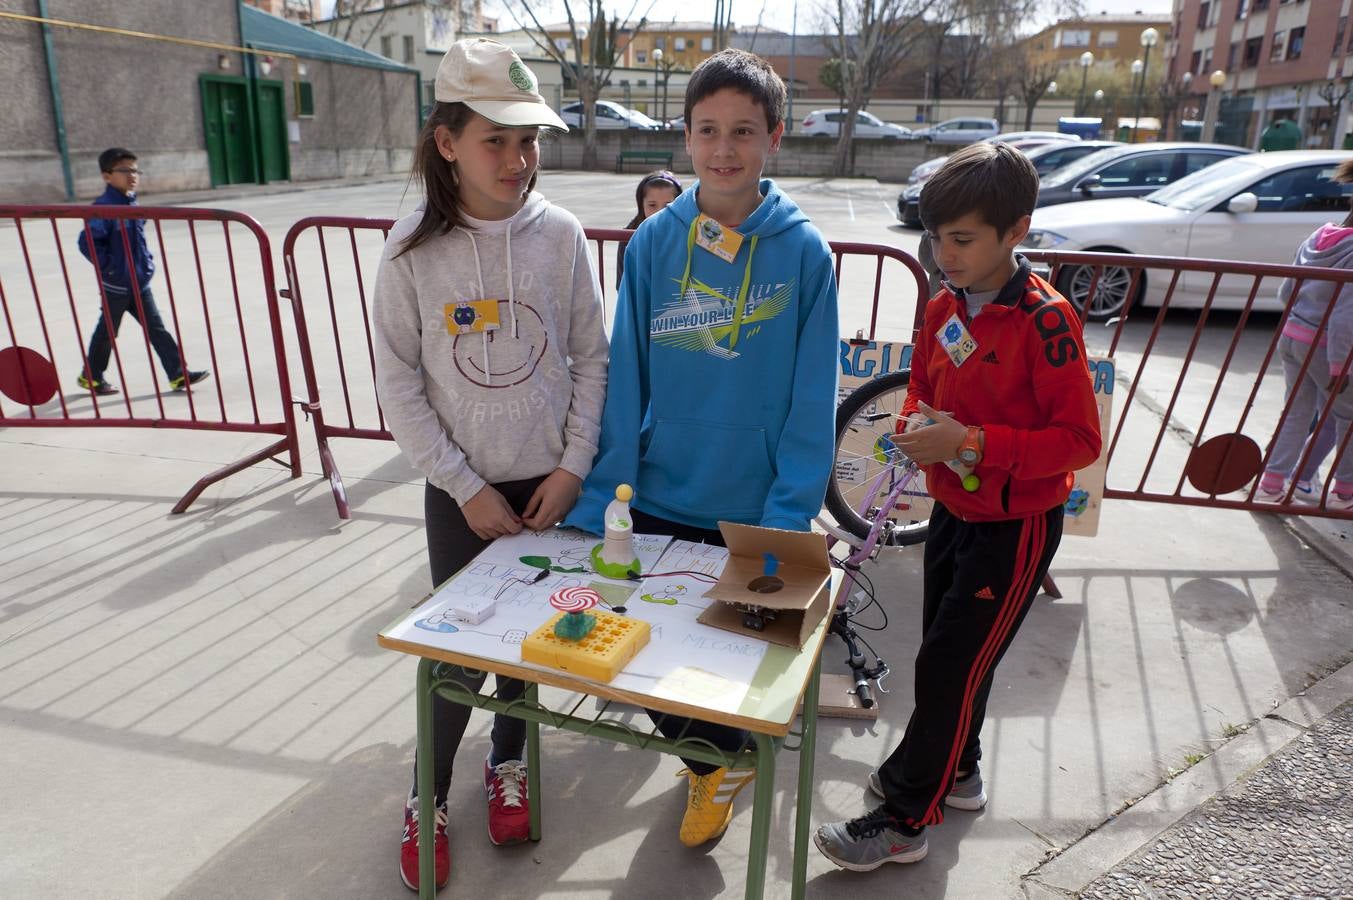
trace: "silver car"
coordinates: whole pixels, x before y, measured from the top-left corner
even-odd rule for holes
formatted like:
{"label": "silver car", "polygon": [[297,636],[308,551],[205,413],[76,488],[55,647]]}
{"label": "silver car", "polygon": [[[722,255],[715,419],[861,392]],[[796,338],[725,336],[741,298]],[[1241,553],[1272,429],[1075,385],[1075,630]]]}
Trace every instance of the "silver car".
{"label": "silver car", "polygon": [[1000,134],[1000,127],[995,119],[963,117],[944,121],[928,128],[920,129],[912,132],[912,138],[936,142],[959,144],[970,143],[995,137]]}

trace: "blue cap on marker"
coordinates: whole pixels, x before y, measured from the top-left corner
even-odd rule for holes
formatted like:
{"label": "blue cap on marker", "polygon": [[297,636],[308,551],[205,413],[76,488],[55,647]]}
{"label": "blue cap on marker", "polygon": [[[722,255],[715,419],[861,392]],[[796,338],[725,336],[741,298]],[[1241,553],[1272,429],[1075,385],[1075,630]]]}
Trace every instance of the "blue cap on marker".
{"label": "blue cap on marker", "polygon": [[763,553],[764,564],[763,571],[763,576],[774,576],[778,568],[778,559],[772,554],[768,552]]}

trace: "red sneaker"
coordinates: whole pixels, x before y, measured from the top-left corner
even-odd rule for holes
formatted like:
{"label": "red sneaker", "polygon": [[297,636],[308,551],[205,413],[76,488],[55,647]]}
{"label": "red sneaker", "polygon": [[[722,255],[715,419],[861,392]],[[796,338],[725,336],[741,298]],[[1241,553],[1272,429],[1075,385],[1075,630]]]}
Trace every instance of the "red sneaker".
{"label": "red sneaker", "polygon": [[488,808],[488,823],[490,839],[496,845],[519,843],[529,839],[529,799],[527,795],[527,768],[521,760],[510,760],[491,768],[486,758],[484,770],[484,784]]}
{"label": "red sneaker", "polygon": [[[404,831],[401,847],[400,866],[401,878],[406,887],[415,891],[419,890],[418,815],[417,807],[418,801],[411,793],[406,803]],[[449,880],[451,864],[447,834],[447,805],[445,801],[436,806],[436,821],[434,839],[434,859],[436,888],[444,887]]]}

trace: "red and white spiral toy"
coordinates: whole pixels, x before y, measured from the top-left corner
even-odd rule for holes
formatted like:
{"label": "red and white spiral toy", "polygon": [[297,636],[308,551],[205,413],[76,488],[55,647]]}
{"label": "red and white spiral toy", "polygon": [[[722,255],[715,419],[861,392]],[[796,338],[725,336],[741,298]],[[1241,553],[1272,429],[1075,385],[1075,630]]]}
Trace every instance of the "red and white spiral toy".
{"label": "red and white spiral toy", "polygon": [[561,611],[571,613],[582,612],[597,606],[601,601],[601,597],[593,588],[583,587],[570,587],[559,590],[550,596],[549,602],[552,607]]}

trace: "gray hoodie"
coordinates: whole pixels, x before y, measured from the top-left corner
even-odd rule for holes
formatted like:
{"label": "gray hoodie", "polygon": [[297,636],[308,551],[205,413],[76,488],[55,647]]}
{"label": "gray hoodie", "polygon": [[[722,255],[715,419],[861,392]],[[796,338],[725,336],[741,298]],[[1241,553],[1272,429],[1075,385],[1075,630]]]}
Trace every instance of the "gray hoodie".
{"label": "gray hoodie", "polygon": [[[406,458],[432,483],[463,505],[486,484],[543,476],[559,467],[585,479],[596,452],[606,385],[607,348],[598,280],[582,228],[575,217],[532,192],[523,208],[508,221],[471,223],[395,257],[422,217],[421,209],[397,222],[388,237],[376,279],[373,316],[377,391],[386,422]],[[496,299],[500,327],[490,332],[457,334],[451,318],[455,303]]]}
{"label": "gray hoodie", "polygon": [[[1304,281],[1291,302],[1291,311],[1283,333],[1305,344],[1317,343],[1317,332],[1331,303],[1335,304],[1325,331],[1319,338],[1319,343],[1325,345],[1331,375],[1338,375],[1353,346],[1353,285],[1313,279]],[[1309,237],[1298,250],[1294,265],[1346,269],[1353,268],[1353,230],[1334,225],[1324,225]],[[1279,287],[1279,299],[1286,303],[1292,295],[1294,279],[1285,279]]]}

